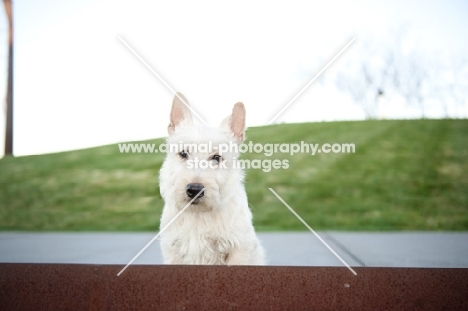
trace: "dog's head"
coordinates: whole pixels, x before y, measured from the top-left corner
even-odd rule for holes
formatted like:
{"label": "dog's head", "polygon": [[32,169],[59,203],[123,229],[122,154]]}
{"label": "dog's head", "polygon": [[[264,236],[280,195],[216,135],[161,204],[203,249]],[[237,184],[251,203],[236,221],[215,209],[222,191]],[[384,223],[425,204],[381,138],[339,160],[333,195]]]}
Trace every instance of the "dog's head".
{"label": "dog's head", "polygon": [[187,100],[181,93],[177,93],[173,101],[170,116],[170,123],[168,128],[169,136],[167,140],[167,155],[160,172],[160,189],[166,205],[181,209],[193,200],[187,211],[200,212],[207,212],[222,206],[222,200],[232,200],[243,180],[243,172],[236,163],[239,155],[238,146],[245,139],[245,109],[242,103],[235,104],[231,115],[224,119],[219,127],[207,127],[194,124],[193,117]]}

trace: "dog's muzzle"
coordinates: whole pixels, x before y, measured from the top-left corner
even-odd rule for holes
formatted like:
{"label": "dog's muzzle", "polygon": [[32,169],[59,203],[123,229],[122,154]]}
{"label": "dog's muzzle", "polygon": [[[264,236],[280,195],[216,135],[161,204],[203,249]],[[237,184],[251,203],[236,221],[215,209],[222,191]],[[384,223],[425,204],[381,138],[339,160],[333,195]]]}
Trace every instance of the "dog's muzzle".
{"label": "dog's muzzle", "polygon": [[199,183],[191,183],[187,185],[186,190],[186,195],[187,193],[188,197],[193,198],[198,195],[197,200],[202,197],[204,196],[204,192],[200,192],[203,190],[204,186],[203,184]]}

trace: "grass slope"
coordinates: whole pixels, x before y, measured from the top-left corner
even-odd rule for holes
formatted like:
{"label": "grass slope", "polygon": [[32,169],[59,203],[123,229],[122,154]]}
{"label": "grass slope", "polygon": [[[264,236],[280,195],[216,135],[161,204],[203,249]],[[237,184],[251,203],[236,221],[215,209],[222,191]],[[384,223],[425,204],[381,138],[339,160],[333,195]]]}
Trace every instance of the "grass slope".
{"label": "grass slope", "polygon": [[[279,230],[307,230],[267,188],[273,188],[297,211],[310,226],[317,230],[468,230],[468,222],[468,120],[412,120],[408,121],[380,121],[285,124],[248,129],[248,139],[256,143],[353,143],[357,146],[355,154],[297,154],[293,156],[279,153],[269,158],[262,154],[244,154],[243,159],[289,159],[289,169],[273,170],[267,173],[257,169],[247,170],[246,186],[256,228],[260,231]],[[157,177],[164,154],[120,154],[117,145],[63,153],[15,158],[8,157],[0,160],[0,230],[98,230],[157,231],[163,203],[159,193]],[[160,144],[162,139],[149,142]]]}

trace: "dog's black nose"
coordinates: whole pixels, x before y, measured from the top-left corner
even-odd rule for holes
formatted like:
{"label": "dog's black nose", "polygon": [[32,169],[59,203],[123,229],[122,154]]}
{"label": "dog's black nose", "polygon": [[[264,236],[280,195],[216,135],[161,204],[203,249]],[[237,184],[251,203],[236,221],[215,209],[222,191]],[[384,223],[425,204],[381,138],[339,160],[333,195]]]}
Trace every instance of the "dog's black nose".
{"label": "dog's black nose", "polygon": [[200,193],[197,198],[203,197],[204,196],[204,192],[205,191],[201,192],[204,187],[204,185],[200,183],[191,183],[187,185],[186,191],[187,195],[191,198],[194,198],[198,194]]}

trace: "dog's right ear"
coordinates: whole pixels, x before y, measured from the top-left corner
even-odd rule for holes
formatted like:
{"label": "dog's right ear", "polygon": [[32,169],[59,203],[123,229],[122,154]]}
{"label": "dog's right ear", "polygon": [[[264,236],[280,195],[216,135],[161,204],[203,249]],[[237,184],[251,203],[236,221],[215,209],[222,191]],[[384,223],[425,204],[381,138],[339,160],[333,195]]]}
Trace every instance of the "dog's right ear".
{"label": "dog's right ear", "polygon": [[174,97],[171,110],[170,117],[170,123],[168,127],[168,132],[171,136],[175,132],[175,128],[183,122],[187,124],[191,124],[193,122],[192,117],[190,110],[188,101],[182,93],[177,92]]}

